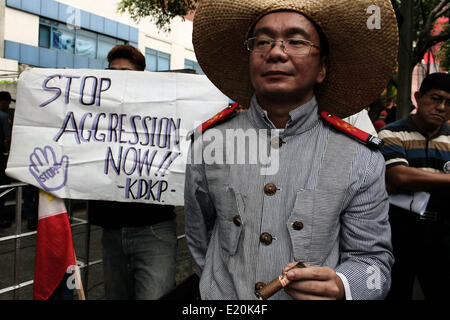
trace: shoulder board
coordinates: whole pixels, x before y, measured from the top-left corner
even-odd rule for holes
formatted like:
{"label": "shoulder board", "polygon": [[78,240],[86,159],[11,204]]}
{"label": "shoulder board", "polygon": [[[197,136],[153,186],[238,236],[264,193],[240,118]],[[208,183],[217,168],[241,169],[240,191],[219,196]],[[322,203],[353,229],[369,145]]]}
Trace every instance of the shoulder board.
{"label": "shoulder board", "polygon": [[361,130],[346,122],[334,115],[328,112],[324,111],[320,113],[323,120],[328,123],[337,130],[344,133],[349,136],[373,149],[380,149],[384,144],[382,140],[366,132]]}
{"label": "shoulder board", "polygon": [[240,104],[236,102],[221,111],[211,118],[196,128],[196,132],[202,134],[200,133],[204,133],[207,129],[225,121],[232,118],[235,114],[237,112],[235,112],[239,105]]}
{"label": "shoulder board", "polygon": [[225,121],[232,118],[233,117],[237,114],[236,110],[239,106],[239,103],[236,102],[231,105],[227,107],[208,120],[206,121],[196,128],[187,133],[186,140],[190,140],[194,138],[194,133],[196,134],[200,134],[204,133],[207,129],[212,127],[217,124]]}

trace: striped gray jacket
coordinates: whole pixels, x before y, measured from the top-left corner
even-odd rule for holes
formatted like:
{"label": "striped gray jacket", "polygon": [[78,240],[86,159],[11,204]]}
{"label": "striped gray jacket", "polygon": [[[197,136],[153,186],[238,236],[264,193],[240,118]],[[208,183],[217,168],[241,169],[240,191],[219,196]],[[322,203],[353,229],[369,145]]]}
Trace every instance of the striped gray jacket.
{"label": "striped gray jacket", "polygon": [[[312,265],[332,267],[345,282],[347,299],[382,299],[387,295],[391,281],[390,273],[393,261],[390,226],[388,220],[388,200],[384,180],[385,166],[381,152],[371,150],[343,134],[335,132],[319,119],[316,98],[291,112],[291,118],[279,137],[283,142],[280,147],[273,125],[253,97],[251,109],[207,131],[204,135],[196,138],[191,146],[190,161],[186,169],[185,194],[186,235],[189,248],[201,271],[200,290],[202,299],[256,299],[254,292],[256,283],[261,282],[267,283],[279,275],[288,262],[299,261]],[[243,133],[250,137],[252,130],[258,130],[257,140],[260,147],[267,145],[268,157],[272,164],[278,161],[278,171],[269,173],[267,161],[251,162],[255,141],[235,143],[236,136],[241,137]],[[236,149],[247,157],[245,163],[230,164],[230,158],[239,158]],[[291,299],[282,289],[271,299]],[[270,241],[261,241],[263,233],[269,235]],[[268,190],[268,184],[273,184],[276,189]]]}

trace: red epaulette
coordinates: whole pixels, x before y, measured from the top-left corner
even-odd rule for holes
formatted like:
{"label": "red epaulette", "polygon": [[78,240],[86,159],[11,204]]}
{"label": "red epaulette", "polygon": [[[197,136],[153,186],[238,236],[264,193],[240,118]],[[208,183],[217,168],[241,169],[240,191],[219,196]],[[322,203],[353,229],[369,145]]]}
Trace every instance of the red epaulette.
{"label": "red epaulette", "polygon": [[196,132],[200,134],[204,132],[209,128],[230,118],[235,112],[239,105],[240,104],[236,102],[221,111],[211,118],[196,128]]}
{"label": "red epaulette", "polygon": [[349,136],[357,140],[374,149],[380,149],[384,143],[381,139],[370,134],[357,128],[334,115],[328,112],[324,111],[320,113],[320,114],[323,119],[328,123],[332,125],[336,130],[343,132]]}

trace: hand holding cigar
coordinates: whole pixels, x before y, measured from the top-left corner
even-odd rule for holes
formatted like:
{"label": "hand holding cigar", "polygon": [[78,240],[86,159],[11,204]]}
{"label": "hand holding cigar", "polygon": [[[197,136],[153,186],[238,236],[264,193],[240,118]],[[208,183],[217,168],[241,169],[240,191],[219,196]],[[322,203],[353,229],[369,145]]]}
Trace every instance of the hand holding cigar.
{"label": "hand holding cigar", "polygon": [[258,290],[255,291],[255,295],[261,300],[266,300],[268,299],[283,288],[290,284],[291,282],[287,277],[287,271],[288,271],[295,268],[306,268],[306,265],[301,262],[298,262],[297,264],[292,267],[281,274],[276,278],[262,288]]}
{"label": "hand holding cigar", "polygon": [[265,286],[255,292],[256,296],[262,300],[268,299],[280,290],[285,288],[286,293],[296,300],[330,300],[345,299],[345,290],[342,280],[334,270],[328,267],[306,265],[301,262],[288,264],[280,275]]}

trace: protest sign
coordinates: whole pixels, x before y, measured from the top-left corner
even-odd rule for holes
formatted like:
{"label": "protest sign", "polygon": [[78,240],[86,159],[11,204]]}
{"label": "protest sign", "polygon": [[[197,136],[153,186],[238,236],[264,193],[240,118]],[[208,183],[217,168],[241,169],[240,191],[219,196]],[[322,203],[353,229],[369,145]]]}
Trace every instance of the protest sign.
{"label": "protest sign", "polygon": [[103,70],[33,69],[20,74],[10,153],[6,174],[13,178],[36,186],[61,198],[106,200],[183,205],[185,163],[190,142],[186,137],[197,125],[207,120],[228,105],[228,99],[203,76],[190,74]]}

